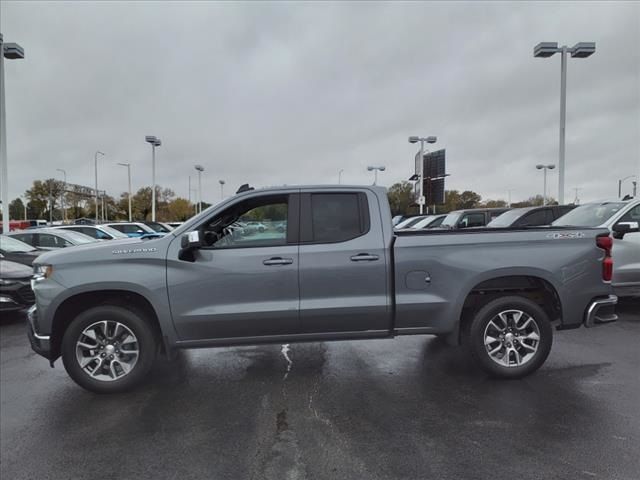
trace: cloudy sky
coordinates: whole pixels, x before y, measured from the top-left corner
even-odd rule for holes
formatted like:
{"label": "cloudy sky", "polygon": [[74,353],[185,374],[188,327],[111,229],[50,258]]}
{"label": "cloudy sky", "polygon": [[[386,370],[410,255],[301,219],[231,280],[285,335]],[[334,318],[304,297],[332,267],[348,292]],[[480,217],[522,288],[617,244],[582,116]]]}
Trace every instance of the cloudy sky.
{"label": "cloudy sky", "polygon": [[[557,41],[570,46],[579,41],[596,41],[597,53],[588,59],[569,59],[567,119],[567,200],[572,200],[577,186],[582,201],[616,195],[618,178],[640,173],[640,2],[550,2],[296,3],[47,2],[1,1],[0,25],[5,41],[21,43],[27,56],[23,61],[5,61],[10,198],[22,195],[34,179],[62,176],[56,169],[66,169],[69,182],[93,185],[93,154],[98,148],[107,154],[99,160],[100,187],[116,195],[126,189],[126,170],[115,163],[131,162],[134,189],[151,183],[150,149],[143,136],[156,135],[164,141],[157,154],[157,182],[186,198],[194,164],[204,164],[203,199],[213,201],[219,197],[218,179],[226,179],[228,193],[245,181],[257,186],[303,183],[336,183],[341,168],[343,183],[372,183],[367,165],[386,165],[379,182],[388,186],[411,175],[415,146],[407,143],[407,135],[438,135],[438,147],[447,149],[448,188],[475,190],[485,198],[506,198],[510,188],[514,201],[542,192],[542,174],[535,170],[535,163],[557,163],[558,146],[560,58],[533,59],[532,46],[541,41]],[[557,196],[557,169],[550,178],[550,194]]]}

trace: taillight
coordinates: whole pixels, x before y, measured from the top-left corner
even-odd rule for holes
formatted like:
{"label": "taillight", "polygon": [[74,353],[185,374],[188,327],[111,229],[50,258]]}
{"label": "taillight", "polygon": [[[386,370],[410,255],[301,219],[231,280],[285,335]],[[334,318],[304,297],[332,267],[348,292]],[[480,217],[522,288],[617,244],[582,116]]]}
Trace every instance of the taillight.
{"label": "taillight", "polygon": [[612,280],[613,272],[613,259],[611,255],[613,244],[613,239],[608,235],[604,235],[596,237],[596,242],[597,246],[605,251],[605,256],[603,260],[602,269],[602,276],[603,280],[608,282]]}

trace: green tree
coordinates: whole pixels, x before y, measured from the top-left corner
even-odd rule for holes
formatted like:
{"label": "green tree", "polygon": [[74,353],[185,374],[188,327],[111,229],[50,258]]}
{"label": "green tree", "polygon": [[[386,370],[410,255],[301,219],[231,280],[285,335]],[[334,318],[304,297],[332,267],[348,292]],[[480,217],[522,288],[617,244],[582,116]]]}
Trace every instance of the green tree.
{"label": "green tree", "polygon": [[404,215],[415,212],[415,199],[413,186],[410,182],[404,181],[393,184],[388,190],[388,197],[392,215]]}
{"label": "green tree", "polygon": [[482,199],[480,195],[472,191],[468,190],[461,193],[459,203],[456,209],[469,209],[476,208],[479,206]]}
{"label": "green tree", "polygon": [[503,200],[487,200],[483,203],[486,208],[502,208],[507,207],[507,202]]}
{"label": "green tree", "polygon": [[168,204],[166,210],[167,216],[166,221],[184,221],[190,218],[194,213],[194,209],[191,203],[186,199],[178,197],[176,198]]}
{"label": "green tree", "polygon": [[21,198],[17,198],[10,202],[9,207],[9,218],[15,220],[20,219],[24,219],[24,213],[25,215],[24,206],[25,206]]}

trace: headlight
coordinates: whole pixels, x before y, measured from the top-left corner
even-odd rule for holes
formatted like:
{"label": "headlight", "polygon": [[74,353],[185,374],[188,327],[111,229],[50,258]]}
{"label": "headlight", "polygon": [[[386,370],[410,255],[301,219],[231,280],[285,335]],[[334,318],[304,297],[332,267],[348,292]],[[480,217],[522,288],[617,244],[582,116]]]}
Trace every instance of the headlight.
{"label": "headlight", "polygon": [[53,271],[53,267],[51,265],[35,264],[34,263],[33,268],[34,272],[33,279],[36,282],[44,280],[49,277],[50,277]]}

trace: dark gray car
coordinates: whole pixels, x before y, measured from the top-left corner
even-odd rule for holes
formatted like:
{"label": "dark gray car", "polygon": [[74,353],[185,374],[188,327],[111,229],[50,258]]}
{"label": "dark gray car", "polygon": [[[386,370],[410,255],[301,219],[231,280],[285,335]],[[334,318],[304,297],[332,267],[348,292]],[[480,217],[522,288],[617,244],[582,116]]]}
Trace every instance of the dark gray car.
{"label": "dark gray car", "polygon": [[33,262],[39,255],[43,253],[43,250],[39,250],[34,247],[19,240],[6,235],[0,235],[0,256],[6,260],[23,264],[24,265],[31,266]]}
{"label": "dark gray car", "polygon": [[100,240],[88,236],[78,232],[54,228],[39,228],[39,229],[14,232],[9,233],[8,235],[32,246],[42,250],[54,250],[69,247],[97,242]]}

